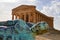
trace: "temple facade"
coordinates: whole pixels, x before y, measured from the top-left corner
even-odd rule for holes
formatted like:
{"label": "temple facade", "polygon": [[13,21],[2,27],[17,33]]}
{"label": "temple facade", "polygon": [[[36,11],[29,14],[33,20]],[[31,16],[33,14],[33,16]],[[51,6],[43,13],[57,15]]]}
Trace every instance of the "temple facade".
{"label": "temple facade", "polygon": [[42,13],[37,10],[36,11],[36,6],[30,5],[22,5],[17,7],[13,9],[12,10],[12,20],[18,19],[22,19],[27,22],[37,23],[38,22],[44,21],[48,23],[50,27],[53,27],[53,17],[50,17]]}

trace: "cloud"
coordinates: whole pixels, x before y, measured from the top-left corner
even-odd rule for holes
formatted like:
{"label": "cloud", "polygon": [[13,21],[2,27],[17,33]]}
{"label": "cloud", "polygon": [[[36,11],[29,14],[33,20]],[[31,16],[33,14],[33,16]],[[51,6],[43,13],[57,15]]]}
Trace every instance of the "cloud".
{"label": "cloud", "polygon": [[[28,5],[35,5],[34,1],[36,0],[31,1],[29,0],[30,1],[26,0],[15,0],[18,2],[12,2],[14,3],[8,2],[0,2],[0,21],[12,20],[11,19],[11,17],[12,9],[18,6],[26,4],[26,5],[30,4]],[[3,1],[4,0],[2,0],[2,1]],[[6,1],[7,0],[5,0],[5,1]],[[14,0],[12,0],[12,1],[13,1]]]}
{"label": "cloud", "polygon": [[60,28],[59,24],[60,26],[60,1],[54,0],[53,0],[50,5],[51,6],[43,6],[43,10],[42,8],[41,12],[49,16],[55,17],[54,18],[54,28],[58,30],[60,30],[59,28]]}
{"label": "cloud", "polygon": [[19,1],[17,0],[1,0],[0,2],[8,2],[9,3],[10,2],[11,3]]}
{"label": "cloud", "polygon": [[59,17],[55,17],[54,22],[55,20],[54,24],[54,28],[57,30],[60,30],[60,15]]}
{"label": "cloud", "polygon": [[33,2],[37,0],[27,0]]}
{"label": "cloud", "polygon": [[[48,2],[48,0],[43,0],[45,1],[39,0],[18,0],[17,2],[9,3],[11,2],[7,3],[9,2],[3,2],[5,3],[0,2],[0,21],[12,20],[11,19],[11,13],[12,11],[11,10],[16,7],[24,4],[29,5],[33,5],[37,6],[37,10],[38,8],[41,12],[49,16],[53,16],[54,18],[54,28],[57,29],[59,28],[60,20],[60,1],[58,0],[52,0]],[[43,6],[43,10],[42,8]],[[41,9],[42,10],[40,10],[40,9]]]}
{"label": "cloud", "polygon": [[43,6],[43,9],[40,11],[42,12],[49,16],[60,16],[60,2],[56,1],[52,1],[51,4],[51,6]]}
{"label": "cloud", "polygon": [[11,19],[11,15],[10,17],[11,13],[11,7],[10,6],[6,4],[0,3],[0,21],[5,21]]}

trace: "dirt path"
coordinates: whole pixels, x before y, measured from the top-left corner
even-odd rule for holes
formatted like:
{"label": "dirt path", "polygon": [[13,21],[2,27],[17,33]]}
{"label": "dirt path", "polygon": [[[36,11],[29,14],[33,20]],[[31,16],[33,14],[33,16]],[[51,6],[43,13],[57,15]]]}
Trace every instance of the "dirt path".
{"label": "dirt path", "polygon": [[60,31],[52,30],[51,29],[48,33],[41,35],[36,36],[36,40],[60,40]]}

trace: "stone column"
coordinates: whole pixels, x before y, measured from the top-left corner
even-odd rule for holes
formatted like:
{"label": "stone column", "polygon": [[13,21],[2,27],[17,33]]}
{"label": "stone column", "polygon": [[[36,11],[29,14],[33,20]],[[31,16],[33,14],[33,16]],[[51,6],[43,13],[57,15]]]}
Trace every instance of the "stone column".
{"label": "stone column", "polygon": [[40,23],[42,19],[41,15],[40,14]]}
{"label": "stone column", "polygon": [[39,19],[39,13],[38,16],[38,23],[39,21],[40,17]]}
{"label": "stone column", "polygon": [[26,13],[24,13],[24,21],[26,21]]}
{"label": "stone column", "polygon": [[24,21],[24,15],[23,13],[22,18]]}
{"label": "stone column", "polygon": [[17,16],[15,14],[15,19],[17,19]]}
{"label": "stone column", "polygon": [[40,14],[39,16],[39,23],[40,21]]}
{"label": "stone column", "polygon": [[21,19],[21,15],[19,15],[19,19]]}
{"label": "stone column", "polygon": [[22,15],[23,14],[19,13],[19,19],[22,19]]}
{"label": "stone column", "polygon": [[33,16],[34,23],[36,23],[36,13],[34,13]]}
{"label": "stone column", "polygon": [[39,22],[39,15],[37,13],[37,22]]}
{"label": "stone column", "polygon": [[30,16],[30,22],[33,22],[33,13],[31,11]]}
{"label": "stone column", "polygon": [[[20,19],[24,20],[24,13],[22,13],[22,18]],[[25,16],[26,18],[26,15]]]}
{"label": "stone column", "polygon": [[22,19],[22,12],[20,15],[20,19]]}
{"label": "stone column", "polygon": [[32,12],[32,22],[34,22],[33,16],[34,18],[33,14],[34,15]]}
{"label": "stone column", "polygon": [[31,17],[31,14],[29,12],[29,17],[28,21],[30,22],[31,18],[30,20]]}
{"label": "stone column", "polygon": [[42,14],[41,16],[41,22],[42,20]]}
{"label": "stone column", "polygon": [[37,13],[35,13],[35,20],[37,24],[37,19],[38,21],[37,17],[38,19],[37,14]]}
{"label": "stone column", "polygon": [[14,14],[12,14],[12,20],[14,20]]}
{"label": "stone column", "polygon": [[36,24],[38,21],[38,15],[39,14],[35,13],[35,18]]}

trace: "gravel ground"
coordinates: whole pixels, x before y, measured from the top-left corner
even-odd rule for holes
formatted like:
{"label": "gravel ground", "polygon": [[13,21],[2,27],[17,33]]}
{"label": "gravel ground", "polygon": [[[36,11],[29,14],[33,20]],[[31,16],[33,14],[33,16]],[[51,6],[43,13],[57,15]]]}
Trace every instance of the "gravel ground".
{"label": "gravel ground", "polygon": [[50,31],[42,35],[40,35],[36,36],[36,40],[60,40],[60,31],[54,30],[50,30]]}

